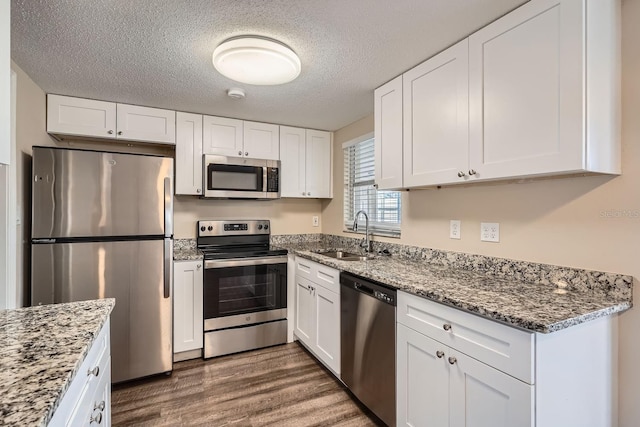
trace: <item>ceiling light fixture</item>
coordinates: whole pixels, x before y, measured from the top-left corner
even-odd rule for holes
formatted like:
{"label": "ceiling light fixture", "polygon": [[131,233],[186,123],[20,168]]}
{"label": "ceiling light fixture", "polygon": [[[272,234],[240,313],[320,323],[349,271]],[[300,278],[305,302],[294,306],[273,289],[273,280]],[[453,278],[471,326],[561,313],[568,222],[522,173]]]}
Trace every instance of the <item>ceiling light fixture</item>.
{"label": "ceiling light fixture", "polygon": [[231,79],[243,83],[255,85],[275,85],[287,83],[297,78],[301,70],[301,63],[299,58],[292,49],[280,42],[272,39],[256,36],[242,36],[229,39],[221,43],[213,52],[213,64],[217,71]]}

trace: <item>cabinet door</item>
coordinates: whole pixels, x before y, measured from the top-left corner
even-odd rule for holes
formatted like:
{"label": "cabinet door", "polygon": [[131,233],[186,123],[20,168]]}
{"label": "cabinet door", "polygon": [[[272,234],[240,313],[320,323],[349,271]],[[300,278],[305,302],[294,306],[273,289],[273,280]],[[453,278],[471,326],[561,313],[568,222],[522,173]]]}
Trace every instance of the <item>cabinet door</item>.
{"label": "cabinet door", "polygon": [[11,56],[10,31],[11,33],[10,12],[10,2],[2,2],[0,5],[0,163],[9,165],[11,158],[11,102],[12,98],[11,93],[11,65],[10,67]]}
{"label": "cabinet door", "polygon": [[202,140],[202,115],[178,112],[176,116],[176,151],[175,174],[175,193],[186,195],[202,195],[202,173],[203,169]]}
{"label": "cabinet door", "polygon": [[305,162],[306,164],[306,134],[305,129],[280,126],[280,149],[281,171],[280,181],[281,189],[281,197],[306,197],[305,177],[306,173]]}
{"label": "cabinet door", "polygon": [[330,291],[321,286],[315,286],[313,294],[315,295],[316,332],[314,349],[323,362],[339,376],[340,373],[340,296],[336,293]]}
{"label": "cabinet door", "polygon": [[108,102],[48,94],[47,97],[47,132],[55,134],[59,134],[116,139],[116,104]]}
{"label": "cabinet door", "polygon": [[375,144],[375,182],[378,189],[398,189],[403,187],[403,130],[402,75],[398,77],[374,91]]}
{"label": "cabinet door", "polygon": [[449,353],[444,358],[454,357],[455,361],[450,366],[450,380],[451,384],[450,405],[450,427],[525,427],[534,425],[534,398],[533,387],[461,353]]}
{"label": "cabinet door", "polygon": [[449,349],[448,347],[417,332],[401,324],[397,325],[397,426],[431,427],[449,426],[449,399],[450,395],[449,366],[447,360]]}
{"label": "cabinet door", "polygon": [[279,125],[245,121],[243,124],[244,128],[244,151],[243,156],[251,158],[275,160],[280,160],[280,154]]}
{"label": "cabinet door", "polygon": [[175,111],[167,110],[124,104],[117,104],[117,138],[125,140],[169,144],[175,144],[176,132],[175,133],[176,118]]}
{"label": "cabinet door", "polygon": [[584,168],[583,78],[584,48],[583,43],[585,2],[570,0],[535,0],[526,4],[470,36],[469,40],[470,96],[470,168],[476,170],[478,178],[490,179],[578,170]]}
{"label": "cabinet door", "polygon": [[451,183],[464,181],[468,167],[468,41],[466,39],[405,73],[403,77],[404,131],[403,158],[404,186],[409,187]]}
{"label": "cabinet door", "polygon": [[241,157],[243,154],[243,123],[241,120],[218,117],[210,116],[203,116],[203,154],[214,154],[235,157]]}
{"label": "cabinet door", "polygon": [[203,274],[202,265],[203,261],[188,261],[174,262],[174,295],[173,302],[174,306],[173,310],[174,314],[174,353],[199,349],[203,347]]}
{"label": "cabinet door", "polygon": [[315,312],[316,308],[313,293],[314,285],[309,281],[296,275],[296,298],[295,321],[295,333],[298,338],[308,346],[313,347],[315,340]]}
{"label": "cabinet door", "polygon": [[331,164],[332,148],[331,146],[332,140],[330,132],[311,130],[306,130],[306,191],[308,197],[319,198],[332,198],[332,169]]}

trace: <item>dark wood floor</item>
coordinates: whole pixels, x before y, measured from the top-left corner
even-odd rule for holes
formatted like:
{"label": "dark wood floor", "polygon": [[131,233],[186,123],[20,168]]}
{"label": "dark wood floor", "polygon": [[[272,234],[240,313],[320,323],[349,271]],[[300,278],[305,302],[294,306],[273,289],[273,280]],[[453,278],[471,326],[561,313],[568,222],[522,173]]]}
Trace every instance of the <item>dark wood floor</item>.
{"label": "dark wood floor", "polygon": [[335,426],[374,426],[381,425],[369,411],[354,400],[346,389],[298,343],[284,345],[207,360],[198,359],[174,364],[174,370],[172,376],[160,376],[127,384],[114,386],[112,393],[112,425],[117,426]]}

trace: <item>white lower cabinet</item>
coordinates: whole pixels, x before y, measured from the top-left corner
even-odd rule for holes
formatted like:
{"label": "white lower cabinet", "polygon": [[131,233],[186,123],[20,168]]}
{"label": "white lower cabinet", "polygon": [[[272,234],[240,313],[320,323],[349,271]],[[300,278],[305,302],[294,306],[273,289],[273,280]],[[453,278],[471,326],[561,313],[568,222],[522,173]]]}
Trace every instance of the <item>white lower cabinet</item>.
{"label": "white lower cabinet", "polygon": [[91,426],[96,425],[111,426],[111,374],[110,351],[110,323],[108,319],[102,328],[66,392],[48,425],[53,426]]}
{"label": "white lower cabinet", "polygon": [[178,353],[202,349],[203,345],[203,259],[194,261],[174,261],[174,290],[173,309],[174,317],[173,352]]}
{"label": "white lower cabinet", "polygon": [[[296,258],[296,275],[295,279],[296,297],[295,321],[294,334],[320,361],[339,377],[340,371],[340,305],[339,282],[339,271],[330,268],[305,259]],[[308,274],[299,272],[308,268]]]}

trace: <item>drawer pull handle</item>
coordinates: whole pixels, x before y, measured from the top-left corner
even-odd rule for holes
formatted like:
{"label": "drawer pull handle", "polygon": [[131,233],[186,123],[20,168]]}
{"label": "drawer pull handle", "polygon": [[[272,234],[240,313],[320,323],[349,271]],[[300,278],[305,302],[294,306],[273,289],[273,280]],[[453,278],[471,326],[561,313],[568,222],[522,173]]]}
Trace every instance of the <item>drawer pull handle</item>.
{"label": "drawer pull handle", "polygon": [[457,361],[458,360],[454,357],[449,357],[448,360],[451,365],[454,365]]}
{"label": "drawer pull handle", "polygon": [[102,412],[99,412],[95,417],[91,416],[90,419],[90,424],[94,423],[101,424],[102,418]]}
{"label": "drawer pull handle", "polygon": [[88,376],[93,375],[98,376],[100,371],[99,366],[97,366],[90,370],[88,370],[87,374]]}
{"label": "drawer pull handle", "polygon": [[105,401],[101,401],[100,403],[95,403],[94,406],[94,410],[98,410],[103,411],[105,408]]}
{"label": "drawer pull handle", "polygon": [[437,350],[436,355],[439,358],[443,358],[444,354],[444,352],[442,351],[438,351]]}
{"label": "drawer pull handle", "polygon": [[450,331],[452,327],[451,324],[443,324],[443,329],[446,331]]}

